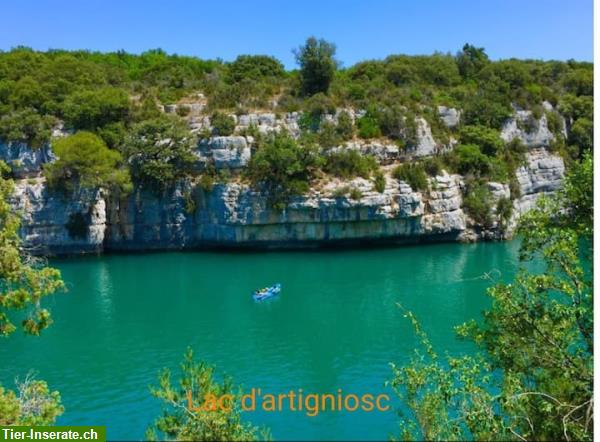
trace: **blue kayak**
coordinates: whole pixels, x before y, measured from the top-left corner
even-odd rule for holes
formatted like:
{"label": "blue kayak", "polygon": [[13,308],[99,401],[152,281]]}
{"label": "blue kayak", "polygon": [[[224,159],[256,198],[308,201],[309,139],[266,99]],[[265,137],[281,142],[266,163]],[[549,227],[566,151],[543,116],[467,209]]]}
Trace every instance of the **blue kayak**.
{"label": "blue kayak", "polygon": [[273,297],[279,294],[281,290],[281,284],[278,283],[274,285],[254,292],[252,296],[255,301],[259,302]]}

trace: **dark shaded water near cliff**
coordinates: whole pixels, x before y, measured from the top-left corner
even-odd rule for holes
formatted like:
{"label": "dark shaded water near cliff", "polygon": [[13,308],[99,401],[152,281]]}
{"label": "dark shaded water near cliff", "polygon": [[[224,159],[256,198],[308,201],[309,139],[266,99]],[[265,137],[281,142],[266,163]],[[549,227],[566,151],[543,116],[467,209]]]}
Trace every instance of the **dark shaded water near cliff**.
{"label": "dark shaded water near cliff", "polygon": [[[0,344],[0,383],[12,387],[14,378],[35,369],[39,377],[61,392],[66,411],[57,423],[106,425],[109,439],[142,440],[146,428],[160,413],[160,403],[149,394],[148,386],[155,383],[160,367],[177,368],[186,347],[191,346],[199,358],[216,365],[219,373],[228,373],[247,390],[256,386],[266,393],[285,393],[290,390],[319,393],[351,393],[394,394],[383,383],[391,377],[389,362],[407,362],[417,342],[411,327],[396,305],[398,301],[417,315],[439,353],[472,352],[471,346],[454,338],[453,326],[478,315],[490,303],[484,294],[490,283],[481,276],[493,270],[496,279],[507,280],[513,277],[517,267],[517,241],[503,243],[445,244],[379,249],[287,252],[199,252],[120,255],[60,260],[51,263],[61,269],[70,290],[47,301],[56,321],[40,338],[26,337],[19,332]],[[274,439],[385,439],[397,432],[397,412],[323,412],[312,418],[301,412],[257,412],[245,412],[243,418],[271,428]],[[279,299],[257,305],[250,299],[251,290],[276,282],[282,283],[284,289]]]}

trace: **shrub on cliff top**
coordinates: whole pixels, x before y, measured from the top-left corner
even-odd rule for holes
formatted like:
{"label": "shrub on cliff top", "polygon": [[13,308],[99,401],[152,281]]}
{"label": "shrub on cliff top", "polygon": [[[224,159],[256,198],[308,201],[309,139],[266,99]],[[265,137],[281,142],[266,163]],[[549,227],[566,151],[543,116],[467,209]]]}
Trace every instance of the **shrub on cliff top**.
{"label": "shrub on cliff top", "polygon": [[468,184],[463,200],[463,206],[467,213],[479,224],[486,227],[490,226],[492,221],[491,216],[491,194],[486,184],[478,182],[472,182]]}
{"label": "shrub on cliff top", "polygon": [[381,171],[377,171],[374,176],[373,180],[374,184],[374,187],[377,192],[382,193],[385,191],[386,183],[386,179],[384,175]]}
{"label": "shrub on cliff top", "polygon": [[470,174],[477,176],[487,176],[491,170],[490,158],[481,152],[480,148],[476,145],[470,144],[460,145],[448,156],[448,158],[455,171],[463,175]]}
{"label": "shrub on cliff top", "polygon": [[343,141],[346,141],[352,139],[354,135],[354,125],[351,116],[345,111],[341,111],[338,116],[338,120],[336,128],[336,131]]}
{"label": "shrub on cliff top", "polygon": [[295,140],[284,134],[275,134],[266,140],[252,157],[248,165],[246,175],[257,188],[264,187],[268,194],[270,205],[281,209],[290,196],[305,193],[309,188],[309,183],[322,161],[316,150],[311,147],[300,147]]}
{"label": "shrub on cliff top", "polygon": [[156,190],[162,190],[178,180],[192,174],[194,163],[196,159],[192,151],[195,140],[190,134],[186,124],[178,117],[160,116],[162,117],[142,122],[134,126],[128,137],[123,149],[124,154],[128,160],[133,178],[136,182],[145,184]]}
{"label": "shrub on cliff top", "polygon": [[358,130],[358,136],[364,139],[368,139],[381,137],[382,134],[377,119],[372,115],[368,113],[357,120]]}
{"label": "shrub on cliff top", "polygon": [[273,57],[264,55],[240,55],[231,63],[227,65],[228,74],[227,78],[229,82],[233,83],[248,79],[255,81],[259,81],[263,79],[278,78],[285,76],[284,66],[278,60]]}
{"label": "shrub on cliff top", "polygon": [[66,126],[79,130],[88,130],[92,131],[111,123],[123,121],[127,119],[129,114],[129,99],[127,93],[123,90],[112,87],[107,87],[97,90],[80,91],[69,95],[62,106],[63,110],[62,112]]}
{"label": "shrub on cliff top", "polygon": [[370,155],[363,155],[355,150],[341,150],[341,151],[328,154],[325,161],[324,170],[328,173],[343,178],[352,178],[358,176],[365,178],[367,178],[379,167],[374,157]]}
{"label": "shrub on cliff top", "polygon": [[211,124],[213,128],[213,134],[221,136],[228,136],[234,133],[235,127],[235,123],[234,119],[230,116],[220,112],[214,112],[211,117]]}
{"label": "shrub on cliff top", "polygon": [[13,141],[23,142],[35,148],[40,146],[49,141],[51,134],[51,129],[56,120],[55,118],[49,115],[41,115],[32,108],[26,108],[18,111],[9,113],[0,117],[0,141],[10,142]]}
{"label": "shrub on cliff top", "polygon": [[427,174],[422,164],[418,163],[407,163],[397,166],[392,173],[393,177],[401,181],[407,182],[414,191],[426,191],[428,188],[428,183]]}
{"label": "shrub on cliff top", "polygon": [[481,152],[489,156],[494,156],[498,151],[502,149],[504,142],[500,137],[499,131],[491,128],[479,125],[470,125],[468,126],[464,126],[460,131],[460,140],[462,144],[473,144],[478,146]]}
{"label": "shrub on cliff top", "polygon": [[335,71],[337,67],[337,62],[334,57],[336,49],[335,45],[323,39],[318,40],[313,37],[306,39],[306,43],[295,51],[296,60],[300,67],[301,92],[305,95],[312,95],[321,92],[326,93],[334,77]]}
{"label": "shrub on cliff top", "polygon": [[76,187],[89,188],[108,187],[126,192],[132,189],[128,172],[120,167],[122,163],[122,158],[119,152],[109,149],[103,141],[95,134],[82,131],[70,136],[59,139],[53,144],[53,149],[59,160],[46,166],[45,173],[49,186],[58,187],[70,191]]}

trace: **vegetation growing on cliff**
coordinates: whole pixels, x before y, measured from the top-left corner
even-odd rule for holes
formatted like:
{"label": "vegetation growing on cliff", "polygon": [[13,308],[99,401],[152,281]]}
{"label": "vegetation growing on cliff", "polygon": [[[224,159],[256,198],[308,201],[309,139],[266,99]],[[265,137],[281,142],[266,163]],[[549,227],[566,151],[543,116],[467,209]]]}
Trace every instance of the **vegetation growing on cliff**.
{"label": "vegetation growing on cliff", "polygon": [[[159,48],[135,55],[122,52],[108,53],[54,50],[42,53],[23,47],[0,53],[0,141],[23,141],[35,147],[47,142],[60,121],[66,130],[91,132],[101,138],[109,151],[99,148],[98,163],[88,168],[81,167],[80,181],[90,183],[107,182],[93,174],[106,165],[103,161],[118,151],[135,184],[163,191],[179,179],[198,175],[192,150],[197,136],[230,135],[236,130],[234,116],[257,109],[268,110],[281,117],[284,112],[301,111],[298,158],[311,158],[310,171],[270,174],[258,171],[268,155],[270,163],[290,155],[289,144],[269,141],[252,125],[243,130],[245,135],[252,135],[259,147],[266,142],[270,148],[251,164],[250,181],[281,194],[270,197],[283,203],[290,195],[306,190],[316,170],[341,177],[370,176],[379,168],[368,158],[356,158],[358,154],[316,152],[317,145],[326,151],[353,139],[387,139],[407,155],[418,144],[421,120],[428,124],[437,143],[431,158],[413,167],[398,168],[396,174],[411,180],[415,188],[424,190],[424,174],[433,175],[443,169],[481,181],[497,181],[511,184],[511,198],[518,197],[515,171],[525,161],[524,150],[517,142],[504,143],[498,131],[517,108],[532,110],[531,118],[517,123],[522,130],[532,131],[544,115],[555,138],[551,148],[570,161],[593,147],[593,64],[573,61],[490,60],[483,48],[467,44],[455,54],[435,53],[429,56],[392,55],[382,60],[367,60],[343,69],[335,57],[335,44],[311,37],[295,51],[299,70],[286,71],[280,61],[268,56],[241,55],[231,62],[213,61],[167,54]],[[188,100],[201,100],[206,115],[211,117],[212,132],[206,130],[192,134],[184,121],[190,111]],[[460,124],[447,128],[438,112],[439,104],[461,110]],[[65,182],[78,166],[69,171],[51,165],[47,175]],[[160,107],[179,102],[177,111],[167,118]],[[118,181],[125,181],[125,172],[120,169]],[[352,116],[342,109],[361,111]],[[544,100],[555,108],[542,107]]]}
{"label": "vegetation growing on cliff", "polygon": [[[68,127],[95,131],[118,122],[127,127],[141,117],[135,113],[144,98],[152,97],[165,105],[200,90],[207,96],[212,109],[230,110],[269,106],[269,100],[277,98],[276,111],[309,110],[312,95],[325,94],[333,106],[373,110],[370,121],[384,133],[395,133],[394,126],[402,121],[393,114],[436,114],[435,106],[441,104],[464,109],[464,125],[481,125],[497,129],[512,112],[512,103],[525,108],[534,108],[546,99],[567,116],[569,128],[576,124],[582,134],[567,142],[580,142],[581,135],[590,133],[586,125],[593,120],[591,104],[593,91],[591,63],[525,60],[490,61],[483,49],[467,45],[455,55],[436,53],[430,56],[392,55],[383,60],[368,60],[342,70],[334,58],[335,46],[327,41],[311,38],[296,52],[300,70],[286,72],[278,61],[271,57],[242,55],[230,63],[167,54],[159,49],[135,55],[122,52],[108,53],[57,50],[38,52],[22,47],[0,54],[0,137],[10,140],[28,138],[32,127],[49,127],[48,117],[63,119]],[[29,121],[19,130],[15,114],[28,111]],[[364,134],[373,135],[373,130],[366,131],[367,118],[362,124]],[[41,129],[39,136],[48,139],[49,133]]]}
{"label": "vegetation growing on cliff", "polygon": [[314,148],[302,147],[293,139],[286,135],[275,135],[268,140],[256,153],[251,159],[247,171],[247,176],[257,187],[265,186],[271,199],[271,204],[275,207],[282,208],[288,197],[292,195],[301,194],[308,190],[310,181],[321,164],[321,158]]}
{"label": "vegetation growing on cliff", "polygon": [[161,116],[143,121],[134,125],[121,148],[123,155],[127,160],[134,181],[155,190],[163,190],[176,181],[192,174],[195,157],[192,151],[193,144],[195,140],[188,131],[186,126],[178,117]]}
{"label": "vegetation growing on cliff", "polygon": [[458,335],[473,342],[480,350],[475,356],[455,356],[440,360],[414,316],[407,312],[423,345],[424,352],[418,350],[411,363],[402,367],[394,367],[393,385],[409,411],[402,416],[402,440],[593,440],[593,269],[586,264],[592,264],[593,204],[591,189],[593,170],[591,154],[587,153],[581,164],[576,164],[567,179],[565,187],[556,200],[546,201],[523,218],[520,229],[524,233],[520,256],[524,263],[534,258],[543,259],[544,267],[539,273],[523,267],[512,283],[496,285],[487,291],[492,300],[492,307],[485,313],[482,325],[472,321],[457,327]]}
{"label": "vegetation growing on cliff", "polygon": [[122,167],[122,158],[119,152],[109,149],[100,137],[90,132],[80,131],[73,135],[57,140],[53,146],[54,151],[58,157],[58,160],[46,166],[45,173],[50,186],[61,187],[72,191],[75,187],[92,189],[100,187],[126,192],[131,191],[131,183],[128,171]]}
{"label": "vegetation growing on cliff", "polygon": [[[0,338],[7,337],[16,331],[15,318],[22,314],[21,327],[25,333],[37,336],[52,323],[50,312],[41,305],[44,298],[62,289],[64,285],[58,270],[44,266],[42,261],[32,258],[23,250],[18,233],[20,219],[6,199],[11,197],[13,190],[13,182],[5,177],[9,168],[0,160]],[[7,390],[0,386],[0,425],[50,425],[63,411],[58,392],[51,392],[45,382],[27,376],[23,381],[16,381],[17,391]]]}

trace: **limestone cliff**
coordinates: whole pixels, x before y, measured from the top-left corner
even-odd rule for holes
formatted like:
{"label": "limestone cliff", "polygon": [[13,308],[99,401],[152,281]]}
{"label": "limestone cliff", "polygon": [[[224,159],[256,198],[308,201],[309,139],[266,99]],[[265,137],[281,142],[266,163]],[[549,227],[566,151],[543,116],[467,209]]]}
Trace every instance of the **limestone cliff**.
{"label": "limestone cliff", "polygon": [[[465,213],[462,207],[461,187],[463,183],[461,176],[444,174],[430,179],[430,192],[416,192],[405,183],[388,177],[384,193],[375,192],[371,182],[358,178],[349,183],[363,193],[359,200],[354,200],[348,196],[332,197],[330,189],[312,190],[307,196],[294,198],[283,211],[269,209],[265,196],[240,183],[217,184],[209,192],[182,182],[170,192],[159,195],[139,189],[126,198],[117,200],[105,197],[100,191],[84,192],[68,197],[47,191],[42,178],[17,181],[14,204],[23,215],[22,235],[25,243],[32,252],[41,254],[94,253],[105,251],[198,248],[216,246],[230,246],[291,247],[373,242],[410,243],[425,241],[453,241],[497,238],[503,235],[497,224],[487,229],[477,226]],[[562,159],[540,148],[528,153],[528,165],[519,169],[518,176],[522,196],[513,202],[516,216],[529,209],[540,195],[553,192],[560,187],[564,169]],[[496,183],[488,183],[495,199],[511,196],[508,186]],[[73,234],[73,219],[83,222],[83,233]]]}
{"label": "limestone cliff", "polygon": [[[0,144],[0,158],[10,165],[17,180],[13,204],[23,217],[21,233],[26,247],[36,254],[95,253],[107,251],[198,248],[216,246],[245,247],[299,247],[371,242],[410,243],[425,241],[472,241],[482,239],[498,239],[509,236],[517,218],[532,207],[540,195],[551,193],[560,188],[564,172],[563,160],[546,149],[553,137],[543,116],[533,127],[533,132],[524,130],[518,120],[532,118],[526,111],[518,111],[504,126],[502,137],[508,141],[518,136],[529,149],[526,165],[518,169],[516,176],[521,195],[512,199],[514,211],[507,230],[492,210],[492,223],[483,227],[469,217],[463,207],[464,180],[461,176],[444,173],[429,179],[429,191],[415,191],[406,183],[392,178],[390,164],[415,157],[427,156],[454,147],[451,143],[444,147],[435,141],[425,118],[417,118],[417,143],[402,151],[396,144],[384,141],[355,140],[340,146],[331,146],[330,150],[353,149],[375,156],[387,178],[384,192],[377,192],[372,181],[358,178],[345,182],[335,179],[316,185],[306,195],[294,198],[282,211],[269,208],[265,195],[238,181],[216,184],[208,191],[186,180],[161,195],[139,188],[125,198],[116,198],[101,191],[81,191],[69,196],[49,191],[40,172],[43,164],[55,159],[49,146],[33,149],[21,144]],[[293,135],[298,132],[298,113],[280,115],[265,113],[236,116],[236,135],[199,140],[196,151],[198,171],[210,165],[216,169],[239,170],[246,166],[252,156],[254,137],[241,135],[244,128],[253,125],[263,134],[284,129]],[[492,203],[511,197],[508,184],[488,183]],[[441,106],[438,110],[441,121],[450,127],[459,125],[461,112]],[[192,115],[189,121],[192,131],[210,128],[210,119]],[[360,111],[347,110],[353,119],[360,116]],[[339,113],[325,117],[335,119]]]}

